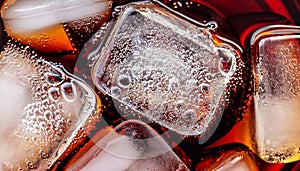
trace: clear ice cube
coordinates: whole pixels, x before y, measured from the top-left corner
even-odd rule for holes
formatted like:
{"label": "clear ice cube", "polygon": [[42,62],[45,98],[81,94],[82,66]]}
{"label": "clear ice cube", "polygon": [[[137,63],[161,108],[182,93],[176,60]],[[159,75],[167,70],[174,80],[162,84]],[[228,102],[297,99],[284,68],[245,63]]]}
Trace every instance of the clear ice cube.
{"label": "clear ice cube", "polygon": [[222,115],[228,94],[227,87],[229,82],[236,71],[241,68],[240,58],[237,50],[224,42],[218,44],[216,40],[207,28],[201,28],[177,17],[163,9],[150,3],[130,5],[125,8],[116,21],[111,23],[111,27],[108,32],[104,42],[98,46],[98,52],[93,55],[99,58],[93,69],[93,77],[95,85],[104,93],[112,96],[114,100],[116,109],[122,114],[140,114],[166,127],[184,135],[205,135],[208,139],[218,124],[219,120]]}
{"label": "clear ice cube", "polygon": [[254,157],[250,155],[252,153],[245,151],[233,150],[231,151],[224,151],[221,156],[221,157],[218,158],[215,163],[214,163],[206,170],[223,171],[257,171],[259,170],[258,167],[255,162]]}

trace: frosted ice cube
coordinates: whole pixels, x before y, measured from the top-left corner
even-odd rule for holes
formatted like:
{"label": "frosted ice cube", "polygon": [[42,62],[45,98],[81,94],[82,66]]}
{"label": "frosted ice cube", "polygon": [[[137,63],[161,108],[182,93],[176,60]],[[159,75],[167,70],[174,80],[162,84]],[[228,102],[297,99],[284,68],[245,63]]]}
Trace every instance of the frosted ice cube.
{"label": "frosted ice cube", "polygon": [[65,135],[66,132],[70,130],[75,123],[85,119],[96,110],[96,98],[92,91],[81,81],[64,71],[61,66],[38,58],[38,56],[28,50],[27,47],[22,47],[10,40],[5,49],[0,55],[0,91],[1,95],[0,100],[0,112],[2,119],[0,121],[0,141],[1,145],[0,152],[0,159],[1,169],[12,170],[21,170],[39,169],[40,165],[46,162],[50,155],[56,148]]}
{"label": "frosted ice cube", "polygon": [[168,170],[172,171],[179,170],[188,170],[184,163],[180,160],[163,139],[149,126],[142,122],[134,120],[129,120],[122,123],[115,128],[113,132],[111,132],[97,142],[95,146],[93,147],[72,166],[70,170],[82,170],[86,171],[101,170],[111,171],[118,170],[136,171],[141,170],[152,170],[161,171]]}
{"label": "frosted ice cube", "polygon": [[[255,65],[256,82],[255,93],[255,128],[258,154],[265,160],[271,162],[290,162],[300,159],[300,129],[299,125],[300,121],[300,81],[300,55],[299,33],[299,29],[289,28],[281,29],[281,31],[277,31],[276,28],[269,28],[268,33],[262,32],[257,35],[264,34],[264,37],[256,36],[260,39],[255,40],[255,48],[257,52],[254,57]],[[278,35],[278,33],[287,34],[287,35]],[[295,30],[296,35],[288,35],[293,34]]]}
{"label": "frosted ice cube", "polygon": [[2,70],[0,74],[0,106],[1,112],[0,110],[1,121],[2,119],[0,126],[1,134],[0,136],[11,133],[11,129],[16,127],[17,121],[19,119],[20,119],[25,106],[30,103],[32,103],[33,99],[30,89],[22,84],[14,75],[11,75]]}

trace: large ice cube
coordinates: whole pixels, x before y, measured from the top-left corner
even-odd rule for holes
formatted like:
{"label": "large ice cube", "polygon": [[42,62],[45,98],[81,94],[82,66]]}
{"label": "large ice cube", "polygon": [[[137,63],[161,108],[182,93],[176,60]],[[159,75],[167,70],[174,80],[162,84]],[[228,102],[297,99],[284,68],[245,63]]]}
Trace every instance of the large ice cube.
{"label": "large ice cube", "polygon": [[116,24],[112,23],[113,27],[104,42],[98,48],[99,52],[94,55],[96,57],[100,56],[94,67],[92,78],[100,90],[112,96],[115,102],[115,106],[121,114],[128,113],[138,113],[160,124],[181,134],[188,135],[202,135],[206,141],[214,131],[223,112],[225,104],[228,99],[228,84],[236,72],[241,69],[241,59],[236,49],[225,42],[221,43],[214,39],[208,29],[197,27],[150,3],[143,3],[145,4],[132,5],[125,9],[120,15]]}
{"label": "large ice cube", "polygon": [[[265,160],[272,162],[290,162],[300,159],[300,106],[300,42],[300,27],[289,27],[283,28],[277,27],[271,27],[256,34],[255,40],[253,43],[255,52],[254,55],[256,81],[255,88],[255,122],[256,126],[255,128],[258,154]],[[264,37],[259,36],[264,35]]]}
{"label": "large ice cube", "polygon": [[92,148],[73,165],[70,170],[82,170],[86,171],[101,170],[111,171],[120,170],[134,171],[145,170],[149,170],[162,171],[167,170],[172,171],[178,170],[187,171],[188,169],[185,165],[176,155],[163,139],[149,126],[139,121],[133,120],[128,120],[117,126],[114,130],[98,141],[94,147]]}
{"label": "large ice cube", "polygon": [[1,116],[0,125],[0,139],[1,145],[0,150],[0,161],[2,169],[13,170],[21,170],[39,169],[40,165],[46,162],[50,155],[56,148],[64,136],[66,132],[70,130],[75,123],[79,123],[80,119],[84,120],[96,110],[96,98],[92,91],[81,81],[69,74],[65,72],[61,66],[39,59],[37,55],[31,52],[25,47],[10,41],[4,50],[0,55],[0,87],[1,99],[0,112]]}

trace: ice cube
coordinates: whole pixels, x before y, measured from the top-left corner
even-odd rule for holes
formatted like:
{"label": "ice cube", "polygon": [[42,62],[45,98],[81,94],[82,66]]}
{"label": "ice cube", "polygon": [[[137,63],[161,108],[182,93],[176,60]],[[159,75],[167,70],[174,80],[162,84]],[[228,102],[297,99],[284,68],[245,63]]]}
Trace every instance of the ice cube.
{"label": "ice cube", "polygon": [[4,3],[4,9],[2,13],[3,23],[15,33],[20,34],[31,32],[49,27],[53,25],[76,20],[83,17],[98,13],[103,13],[107,11],[109,7],[109,1],[105,0],[69,0],[62,0],[58,1],[54,0],[16,0],[15,2],[11,1]]}
{"label": "ice cube", "polygon": [[111,4],[110,0],[58,0],[8,0],[2,4],[1,15],[7,33],[12,37],[40,51],[47,52],[76,51],[83,46],[83,44],[92,34],[98,30],[102,23],[106,21],[110,15],[111,8]]}
{"label": "ice cube", "polygon": [[[256,35],[257,39],[253,42],[256,52],[254,57],[255,65],[256,84],[255,91],[255,122],[256,126],[255,128],[258,154],[265,160],[269,162],[291,162],[300,159],[300,129],[299,125],[300,121],[300,81],[300,60],[299,27],[295,29],[294,27],[281,28],[278,26],[264,30]],[[263,33],[264,37],[260,37]]]}
{"label": "ice cube", "polygon": [[223,171],[257,171],[259,170],[252,156],[248,155],[251,154],[245,151],[237,151],[233,150],[231,151],[224,151],[221,156],[221,157],[218,158],[215,163],[211,163],[213,164],[206,170]]}
{"label": "ice cube", "polygon": [[[236,48],[232,46],[227,46],[225,42],[221,44],[214,44],[215,40],[212,39],[212,34],[207,29],[197,27],[150,3],[135,4],[121,13],[116,24],[107,38],[98,48],[99,52],[95,56],[100,56],[94,67],[93,75],[94,83],[103,93],[111,95],[115,101],[115,106],[120,114],[132,113],[142,115],[166,127],[184,135],[202,135],[204,142],[208,139],[214,131],[224,110],[225,104],[229,94],[228,83],[242,67],[242,63],[240,57]],[[241,78],[235,78],[237,82]]]}
{"label": "ice cube", "polygon": [[0,140],[1,144],[0,153],[5,155],[0,157],[0,161],[2,169],[15,170],[23,169],[21,170],[39,169],[40,165],[46,162],[50,155],[56,148],[65,135],[72,127],[76,122],[80,123],[80,119],[84,119],[94,112],[96,107],[96,98],[92,91],[81,81],[64,71],[62,67],[39,58],[27,48],[10,40],[5,49],[0,55],[0,76],[1,110],[0,133]]}
{"label": "ice cube", "polygon": [[160,136],[150,127],[141,121],[129,120],[122,123],[115,128],[113,132],[111,132],[97,142],[95,146],[92,148],[71,167],[71,170],[83,170],[87,171],[98,170],[105,170],[109,171],[120,170],[136,171],[141,170],[155,170],[159,171],[170,170],[188,170],[184,163],[180,160],[172,150]]}

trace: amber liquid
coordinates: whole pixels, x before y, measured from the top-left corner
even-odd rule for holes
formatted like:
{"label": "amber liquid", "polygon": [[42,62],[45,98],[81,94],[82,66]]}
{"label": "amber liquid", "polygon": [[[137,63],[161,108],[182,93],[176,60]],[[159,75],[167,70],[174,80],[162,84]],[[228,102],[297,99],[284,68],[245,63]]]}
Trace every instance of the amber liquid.
{"label": "amber liquid", "polygon": [[[226,110],[220,124],[212,137],[205,144],[199,144],[197,137],[183,137],[175,132],[169,130],[167,134],[162,134],[168,130],[158,124],[152,123],[149,124],[158,132],[163,135],[163,137],[173,149],[174,151],[191,170],[203,170],[210,165],[225,151],[229,149],[242,148],[247,151],[250,148],[240,144],[242,142],[247,142],[251,143],[251,132],[249,127],[254,119],[249,116],[252,111],[248,109],[252,104],[252,100],[253,85],[251,73],[251,65],[249,40],[252,33],[256,30],[267,25],[279,24],[300,25],[300,5],[299,1],[293,0],[279,0],[275,1],[269,0],[252,0],[241,2],[231,0],[227,1],[211,0],[198,0],[194,1],[178,0],[166,0],[163,2],[170,7],[200,22],[216,21],[219,27],[216,33],[229,39],[241,46],[244,52],[243,59],[247,66],[244,75],[245,84],[236,90],[236,95],[232,97],[232,101]],[[57,170],[66,169],[89,149],[94,145],[94,141],[90,138],[98,139],[102,137],[106,130],[110,127],[114,127],[126,119],[117,112],[112,101],[111,97],[103,95],[93,84],[89,72],[90,68],[85,64],[87,63],[86,54],[92,50],[92,47],[84,47],[80,61],[73,72],[80,77],[83,77],[95,90],[101,98],[101,110],[102,116],[101,120],[96,123],[96,129],[91,132],[89,136],[79,142],[61,157],[55,164],[51,166],[51,170]],[[260,170],[274,171],[285,170],[299,170],[300,164],[296,162],[285,164],[271,164],[267,163],[254,154],[251,154],[256,162]],[[139,120],[143,120],[148,123],[150,122],[142,117],[138,117]],[[74,63],[69,63],[63,62],[64,65],[73,65]],[[179,143],[176,141],[179,137],[182,141]],[[241,132],[246,133],[241,136]],[[71,70],[72,66],[67,69]]]}

